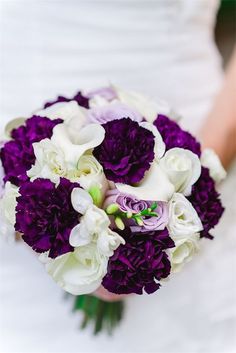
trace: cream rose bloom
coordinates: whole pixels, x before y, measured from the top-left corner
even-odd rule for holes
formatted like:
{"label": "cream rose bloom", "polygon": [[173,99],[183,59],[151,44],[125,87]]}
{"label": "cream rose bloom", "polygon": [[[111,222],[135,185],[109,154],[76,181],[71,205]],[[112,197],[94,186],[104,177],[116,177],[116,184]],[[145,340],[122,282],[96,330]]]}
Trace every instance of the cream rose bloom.
{"label": "cream rose bloom", "polygon": [[199,234],[193,234],[186,238],[181,238],[175,241],[175,246],[174,248],[169,250],[168,252],[171,264],[171,272],[174,273],[181,271],[183,267],[186,263],[190,262],[199,249]]}
{"label": "cream rose bloom", "polygon": [[211,149],[205,149],[202,154],[201,158],[201,162],[203,166],[209,169],[210,173],[210,175],[217,184],[221,182],[221,181],[225,179],[227,173],[222,165],[220,160],[216,153]]}
{"label": "cream rose bloom", "polygon": [[169,203],[169,217],[168,228],[171,236],[174,240],[178,240],[180,238],[185,238],[192,234],[200,232],[203,228],[201,221],[196,211],[188,200],[183,195],[179,193],[175,193]]}
{"label": "cream rose bloom", "polygon": [[103,167],[101,165],[93,155],[89,154],[85,154],[80,158],[77,165],[77,169],[79,174],[79,178],[78,179],[79,183],[83,189],[88,190],[95,186],[98,186],[102,193],[102,195],[104,195],[108,188],[108,184],[107,180],[103,171]]}
{"label": "cream rose bloom", "polygon": [[66,177],[68,174],[68,170],[63,151],[54,144],[52,142],[50,139],[45,139],[33,144],[34,152],[36,159],[35,163],[32,167],[27,173],[28,177],[33,181],[38,178],[42,178],[51,180],[54,183],[58,185],[61,177]]}
{"label": "cream rose bloom", "polygon": [[98,187],[100,191],[102,201],[108,188],[108,183],[102,167],[93,155],[90,154],[82,155],[73,169],[70,169],[71,165],[66,162],[64,152],[49,139],[45,139],[33,144],[34,152],[36,159],[35,163],[27,173],[32,182],[33,181],[38,178],[49,179],[58,186],[61,177],[64,177],[73,182],[78,182],[83,189],[89,190],[94,187]]}
{"label": "cream rose bloom", "polygon": [[168,176],[171,182],[175,187],[175,191],[184,194],[188,196],[191,192],[192,185],[197,181],[200,176],[201,172],[201,164],[199,159],[197,155],[190,151],[185,149],[179,148],[174,148],[167,151],[163,157],[160,162],[161,167]]}
{"label": "cream rose bloom", "polygon": [[16,208],[17,202],[16,200],[18,196],[20,196],[19,192],[19,188],[15,186],[9,182],[7,182],[5,186],[5,188],[3,196],[0,200],[0,234],[10,240],[14,240],[15,238],[15,231],[14,227],[16,220]]}
{"label": "cream rose bloom", "polygon": [[89,243],[89,244],[75,248],[74,252],[70,252],[54,259],[51,259],[44,254],[40,256],[41,261],[45,263],[45,266],[48,273],[60,287],[69,293],[76,295],[88,294],[93,292],[101,285],[103,277],[107,274],[108,257],[100,253],[96,244],[97,243]]}

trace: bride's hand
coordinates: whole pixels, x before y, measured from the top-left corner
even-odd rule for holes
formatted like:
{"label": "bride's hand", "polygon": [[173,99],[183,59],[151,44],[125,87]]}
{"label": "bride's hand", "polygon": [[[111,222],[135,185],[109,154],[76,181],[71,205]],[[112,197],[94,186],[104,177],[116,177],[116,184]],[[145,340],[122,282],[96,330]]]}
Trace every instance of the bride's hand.
{"label": "bride's hand", "polygon": [[103,286],[100,286],[93,294],[100,299],[101,299],[105,301],[112,302],[119,301],[128,296],[126,295],[120,295],[111,293],[104,288]]}
{"label": "bride's hand", "polygon": [[236,49],[226,74],[224,84],[206,121],[200,133],[203,145],[203,147],[208,147],[213,148],[220,158],[224,166],[227,168],[236,156]]}

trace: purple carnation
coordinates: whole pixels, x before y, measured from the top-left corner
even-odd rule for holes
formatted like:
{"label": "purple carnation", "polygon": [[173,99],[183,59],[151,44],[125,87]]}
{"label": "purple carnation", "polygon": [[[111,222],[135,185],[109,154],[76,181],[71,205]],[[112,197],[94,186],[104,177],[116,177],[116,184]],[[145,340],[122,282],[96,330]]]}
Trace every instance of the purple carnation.
{"label": "purple carnation", "polygon": [[110,259],[108,265],[108,271],[103,280],[103,286],[109,291],[118,294],[127,294],[131,293],[142,294],[144,289],[149,295],[159,289],[160,285],[159,281],[163,278],[167,278],[170,273],[171,265],[165,250],[174,247],[174,242],[169,236],[167,229],[160,231],[145,233],[132,233],[128,228],[119,234],[125,239],[126,243],[125,245],[121,245]]}
{"label": "purple carnation", "polygon": [[23,234],[22,239],[38,253],[49,251],[49,256],[53,258],[69,252],[73,251],[73,247],[69,244],[69,238],[71,231],[79,222],[79,215],[74,209],[71,202],[71,193],[74,188],[79,186],[79,184],[70,182],[69,180],[62,178],[58,187],[53,183],[46,179],[38,179],[33,182],[25,182],[20,188],[20,195],[17,199],[15,230]]}
{"label": "purple carnation", "polygon": [[140,126],[137,122],[133,121],[129,118],[125,118],[118,120],[114,120],[102,125],[105,130],[105,137],[101,145],[100,145],[94,149],[94,155],[104,168],[104,172],[108,180],[128,184],[133,184],[138,182],[143,178],[145,173],[150,167],[150,165],[154,158],[154,136],[152,132]]}
{"label": "purple carnation", "polygon": [[214,237],[208,232],[217,225],[224,211],[224,209],[222,205],[218,194],[215,188],[215,184],[209,173],[209,169],[202,167],[201,175],[197,182],[193,185],[191,197],[189,195],[188,199],[192,204],[201,220],[204,228],[201,233],[201,237],[205,237],[211,239]]}
{"label": "purple carnation", "polygon": [[157,119],[154,121],[154,125],[156,126],[162,137],[166,145],[166,150],[176,147],[187,149],[198,155],[199,158],[201,154],[201,148],[200,144],[189,132],[182,130],[180,126],[174,121],[163,115],[158,115]]}
{"label": "purple carnation", "polygon": [[70,98],[69,98],[62,96],[58,96],[56,100],[49,102],[45,103],[44,108],[45,109],[57,103],[68,102],[69,102],[73,100],[75,101],[81,106],[88,109],[89,107],[89,99],[87,97],[83,96],[81,92],[78,92],[74,97]]}
{"label": "purple carnation", "polygon": [[6,143],[0,152],[0,156],[4,170],[5,174],[4,182],[9,181],[14,184],[18,186],[24,181],[29,180],[26,173],[31,167],[35,161],[35,157],[33,147],[33,142],[38,142],[45,138],[51,138],[53,129],[57,124],[62,123],[62,119],[51,120],[45,117],[34,116],[28,119],[27,119],[25,124],[13,130],[11,134],[12,140]]}

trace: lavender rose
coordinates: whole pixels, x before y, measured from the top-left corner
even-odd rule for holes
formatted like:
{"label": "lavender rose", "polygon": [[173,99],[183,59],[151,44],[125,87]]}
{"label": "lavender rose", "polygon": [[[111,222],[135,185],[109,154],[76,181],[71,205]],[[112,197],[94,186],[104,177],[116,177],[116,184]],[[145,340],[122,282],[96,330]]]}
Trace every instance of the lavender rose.
{"label": "lavender rose", "polygon": [[[168,222],[168,206],[167,202],[157,202],[155,208],[153,208],[152,212],[156,213],[156,216],[145,215],[141,215],[143,210],[147,212],[154,203],[153,201],[146,201],[137,199],[135,196],[123,193],[121,193],[116,189],[107,191],[106,199],[104,205],[105,208],[110,205],[115,203],[119,206],[119,210],[127,214],[132,214],[132,218],[128,218],[124,219],[125,224],[130,227],[132,232],[147,232],[157,230],[163,230],[166,226]],[[137,220],[136,222],[137,217],[140,221],[138,225]]]}
{"label": "lavender rose", "polygon": [[117,95],[114,89],[110,86],[106,87],[104,87],[91,91],[87,93],[86,92],[86,97],[90,98],[88,99],[92,99],[97,96],[98,96],[109,102],[110,101],[115,100],[113,99],[117,98]]}
{"label": "lavender rose", "polygon": [[142,115],[137,112],[131,109],[126,105],[119,102],[113,102],[102,106],[97,106],[93,108],[91,108],[88,112],[87,117],[90,122],[98,123],[102,124],[117,119],[121,119],[127,117],[128,117],[132,120],[139,122],[143,121]]}

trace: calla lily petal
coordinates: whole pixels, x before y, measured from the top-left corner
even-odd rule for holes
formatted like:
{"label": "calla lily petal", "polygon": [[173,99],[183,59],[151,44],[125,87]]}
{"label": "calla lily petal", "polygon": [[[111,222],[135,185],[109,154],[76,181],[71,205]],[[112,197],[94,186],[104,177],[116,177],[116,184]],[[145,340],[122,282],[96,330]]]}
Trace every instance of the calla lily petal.
{"label": "calla lily petal", "polygon": [[155,147],[154,145],[155,158],[158,159],[162,158],[165,152],[166,148],[166,147],[161,135],[157,129],[152,123],[146,122],[141,122],[140,125],[148,130],[152,132],[155,137]]}
{"label": "calla lily petal", "polygon": [[76,166],[81,156],[87,151],[101,144],[104,138],[105,134],[105,130],[101,125],[97,124],[90,124],[86,126],[80,130],[74,129],[74,130],[69,128],[63,124],[58,124],[53,130],[53,135],[51,140],[64,152],[65,156],[65,160],[70,164]]}
{"label": "calla lily petal", "polygon": [[131,186],[124,184],[117,183],[116,186],[119,191],[123,193],[127,193],[135,196],[141,200],[149,200],[168,201],[172,196],[174,192],[174,186],[169,180],[167,176],[161,168],[159,164],[155,162],[153,162],[150,169],[146,173],[144,178],[141,183],[136,186]]}

